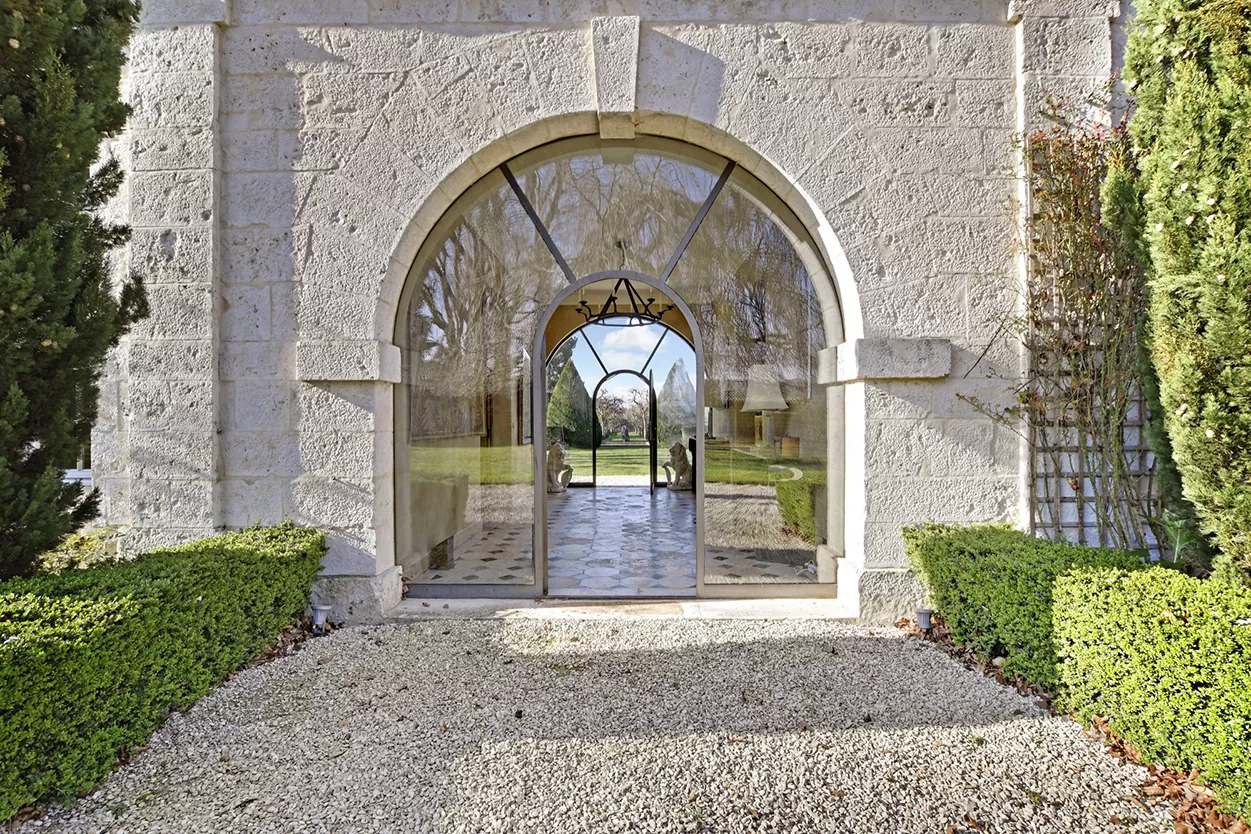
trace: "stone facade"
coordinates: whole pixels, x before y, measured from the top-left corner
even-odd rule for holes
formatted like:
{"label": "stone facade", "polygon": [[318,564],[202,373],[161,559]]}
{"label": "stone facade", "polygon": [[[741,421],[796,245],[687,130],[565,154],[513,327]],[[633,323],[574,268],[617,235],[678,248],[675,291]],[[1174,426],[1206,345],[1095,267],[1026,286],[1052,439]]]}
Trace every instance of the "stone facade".
{"label": "stone facade", "polygon": [[771,187],[805,223],[835,277],[847,341],[822,359],[825,381],[845,386],[843,545],[838,594],[849,607],[881,620],[911,606],[917,591],[904,572],[898,526],[916,520],[1017,520],[1023,501],[1017,436],[977,415],[960,395],[1002,402],[1020,361],[1012,348],[983,351],[1014,295],[986,275],[1020,269],[1010,252],[1015,135],[1035,123],[1044,90],[1079,93],[1100,87],[1113,71],[1120,11],[1117,0],[492,0],[145,0],[143,22],[132,43],[127,88],[134,112],[128,133],[114,145],[131,174],[112,211],[135,227],[124,261],[150,283],[152,315],[117,349],[104,384],[101,420],[93,439],[94,478],[104,492],[106,521],[131,526],[136,548],[287,517],[332,530],[322,592],[353,620],[375,620],[400,594],[394,555],[392,386],[399,380],[399,354],[391,341],[401,286],[425,233],[468,184],[521,151],[564,136],[653,134],[689,141],[733,159]]}

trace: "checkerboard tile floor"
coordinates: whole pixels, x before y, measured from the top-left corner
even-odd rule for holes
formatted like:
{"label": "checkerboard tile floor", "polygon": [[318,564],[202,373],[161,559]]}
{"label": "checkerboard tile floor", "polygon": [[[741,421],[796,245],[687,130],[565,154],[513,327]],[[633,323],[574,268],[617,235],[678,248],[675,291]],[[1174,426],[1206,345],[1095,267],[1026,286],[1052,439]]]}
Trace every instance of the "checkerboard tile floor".
{"label": "checkerboard tile floor", "polygon": [[[658,489],[653,497],[645,487],[603,487],[595,489],[574,488],[563,494],[548,496],[548,592],[554,596],[587,597],[694,597],[696,590],[695,494]],[[405,578],[405,582],[430,585],[535,584],[531,526],[497,524],[484,526],[478,535],[468,541],[456,541],[452,566]],[[812,582],[816,575],[789,564],[766,558],[763,550],[707,546],[706,551],[708,584],[756,584]]]}
{"label": "checkerboard tile floor", "polygon": [[486,524],[476,537],[463,542],[458,534],[454,547],[452,564],[449,568],[431,569],[416,577],[406,577],[406,581],[434,584],[494,584],[527,585],[534,584],[533,536],[531,524]]}

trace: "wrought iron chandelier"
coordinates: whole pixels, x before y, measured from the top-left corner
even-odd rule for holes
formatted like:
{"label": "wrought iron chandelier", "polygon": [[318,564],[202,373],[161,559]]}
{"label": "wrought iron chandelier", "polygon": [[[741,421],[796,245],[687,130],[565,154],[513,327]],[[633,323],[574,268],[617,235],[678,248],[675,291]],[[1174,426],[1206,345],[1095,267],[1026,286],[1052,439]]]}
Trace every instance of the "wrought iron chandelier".
{"label": "wrought iron chandelier", "polygon": [[627,277],[620,277],[602,306],[597,312],[586,300],[580,301],[576,308],[583,316],[587,324],[594,324],[603,326],[624,327],[661,323],[663,316],[674,308],[674,304],[657,305],[655,296],[644,299]]}

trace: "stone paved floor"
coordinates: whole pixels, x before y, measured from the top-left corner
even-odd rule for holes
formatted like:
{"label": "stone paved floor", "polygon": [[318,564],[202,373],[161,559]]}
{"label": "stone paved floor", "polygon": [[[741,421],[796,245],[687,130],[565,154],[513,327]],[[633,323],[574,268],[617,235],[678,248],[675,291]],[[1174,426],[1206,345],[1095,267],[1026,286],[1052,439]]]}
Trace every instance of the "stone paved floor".
{"label": "stone paved floor", "polygon": [[693,493],[658,490],[653,497],[645,487],[609,487],[594,489],[571,489],[566,493],[549,497],[549,590],[552,594],[574,596],[672,596],[695,595],[696,575],[695,501]]}
{"label": "stone paved floor", "polygon": [[[659,489],[651,496],[645,486],[605,486],[598,488],[572,488],[566,493],[549,496],[549,592],[558,596],[615,597],[646,596],[669,597],[695,595],[696,582],[695,494]],[[727,495],[711,488],[708,497],[707,583],[714,584],[812,583],[816,578],[807,544],[784,532],[770,487],[733,486]],[[529,524],[487,524],[474,537],[458,537],[451,567],[431,570],[405,581],[431,585],[534,584],[532,532]]]}

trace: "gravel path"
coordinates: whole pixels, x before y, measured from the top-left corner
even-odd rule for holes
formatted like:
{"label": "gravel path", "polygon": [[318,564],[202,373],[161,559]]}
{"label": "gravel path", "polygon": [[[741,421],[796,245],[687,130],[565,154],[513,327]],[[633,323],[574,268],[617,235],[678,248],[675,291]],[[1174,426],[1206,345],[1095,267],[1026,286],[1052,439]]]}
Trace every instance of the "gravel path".
{"label": "gravel path", "polygon": [[248,670],[156,733],[147,750],[75,809],[59,809],[19,831],[152,832],[699,832],[1110,832],[1171,830],[1162,808],[1146,811],[1130,800],[1144,773],[1118,764],[1072,722],[1043,715],[1031,701],[964,668],[930,645],[901,638],[898,633],[808,620],[758,621],[658,619],[520,620],[439,621],[340,631],[285,659]]}

